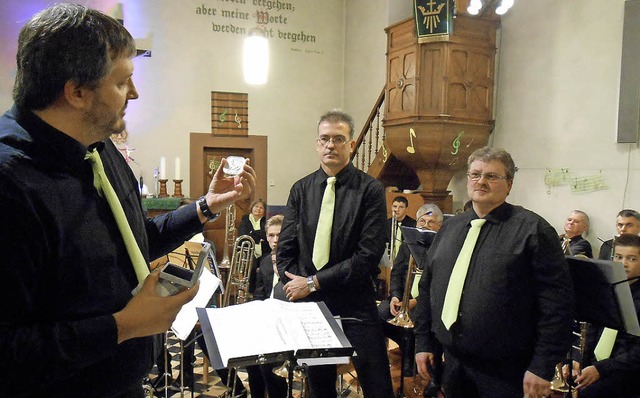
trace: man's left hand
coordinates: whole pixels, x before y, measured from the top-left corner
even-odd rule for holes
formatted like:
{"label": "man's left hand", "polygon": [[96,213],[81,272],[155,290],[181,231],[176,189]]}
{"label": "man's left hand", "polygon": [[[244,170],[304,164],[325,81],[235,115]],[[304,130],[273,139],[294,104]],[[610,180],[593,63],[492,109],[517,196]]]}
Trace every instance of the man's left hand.
{"label": "man's left hand", "polygon": [[289,272],[285,270],[285,275],[291,280],[284,285],[284,290],[287,297],[290,301],[295,301],[303,298],[307,296],[311,293],[307,284],[307,277],[296,275]]}
{"label": "man's left hand", "polygon": [[524,397],[529,398],[541,398],[546,397],[551,395],[551,385],[550,381],[548,381],[536,375],[527,370],[524,376],[523,383]]}
{"label": "man's left hand", "polygon": [[225,176],[223,168],[227,161],[223,158],[213,177],[206,195],[206,200],[212,213],[223,211],[229,205],[241,201],[250,201],[255,194],[256,176],[255,170],[249,164],[249,159],[247,159],[242,171],[237,176]]}

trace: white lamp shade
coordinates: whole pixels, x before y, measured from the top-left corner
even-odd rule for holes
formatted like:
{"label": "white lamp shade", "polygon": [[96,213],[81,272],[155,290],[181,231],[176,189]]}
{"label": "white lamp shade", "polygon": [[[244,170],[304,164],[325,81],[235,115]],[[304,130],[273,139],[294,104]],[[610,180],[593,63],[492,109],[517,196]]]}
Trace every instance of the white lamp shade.
{"label": "white lamp shade", "polygon": [[267,83],[269,64],[269,46],[268,41],[264,36],[258,35],[252,35],[244,39],[243,52],[243,66],[244,78],[246,83],[256,85]]}

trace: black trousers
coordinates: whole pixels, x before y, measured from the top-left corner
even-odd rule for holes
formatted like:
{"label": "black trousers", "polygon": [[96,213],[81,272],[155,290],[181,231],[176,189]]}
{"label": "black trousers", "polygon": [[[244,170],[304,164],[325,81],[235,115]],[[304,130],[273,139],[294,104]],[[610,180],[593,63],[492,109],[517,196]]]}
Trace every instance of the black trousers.
{"label": "black trousers", "polygon": [[[356,355],[352,359],[365,397],[371,397],[390,398],[394,396],[391,380],[388,357],[381,323],[377,318],[372,316],[370,320],[361,322],[347,321],[343,322],[343,327],[345,334],[356,351]],[[335,364],[328,366],[313,366],[308,369],[310,393],[311,397],[318,398],[336,397],[336,387],[337,372]]]}
{"label": "black trousers", "polygon": [[590,386],[580,391],[578,396],[581,398],[635,398],[640,396],[640,386],[638,386],[638,375],[630,372],[615,374],[602,378]]}
{"label": "black trousers", "polygon": [[523,388],[524,369],[517,377],[512,375],[504,376],[489,373],[476,367],[469,366],[449,352],[445,352],[445,357],[443,377],[443,383],[445,394],[447,398],[522,398],[524,393]]}

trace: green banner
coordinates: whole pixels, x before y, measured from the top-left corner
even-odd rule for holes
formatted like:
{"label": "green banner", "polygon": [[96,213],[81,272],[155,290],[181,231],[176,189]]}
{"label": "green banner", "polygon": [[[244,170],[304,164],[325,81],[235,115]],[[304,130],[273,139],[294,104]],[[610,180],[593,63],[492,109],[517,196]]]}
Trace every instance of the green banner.
{"label": "green banner", "polygon": [[416,30],[419,42],[424,39],[434,36],[447,35],[452,32],[453,8],[451,4],[453,0],[414,0],[414,13],[416,24]]}

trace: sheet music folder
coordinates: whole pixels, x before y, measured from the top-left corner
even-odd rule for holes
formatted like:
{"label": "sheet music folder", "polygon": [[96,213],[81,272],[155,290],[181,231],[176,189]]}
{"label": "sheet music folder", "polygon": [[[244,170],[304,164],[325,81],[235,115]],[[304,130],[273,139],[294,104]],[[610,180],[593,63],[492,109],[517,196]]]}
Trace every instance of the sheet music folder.
{"label": "sheet music folder", "polygon": [[633,335],[640,336],[640,328],[629,286],[623,264],[612,261],[591,259],[566,256],[574,284],[576,299],[576,317],[578,321],[584,321],[625,332]]}
{"label": "sheet music folder", "polygon": [[429,230],[402,226],[401,229],[404,244],[407,244],[414,259],[420,268],[423,268],[420,262],[426,255],[436,235],[436,232]]}
{"label": "sheet music folder", "polygon": [[338,358],[353,355],[354,350],[331,313],[323,302],[293,303],[272,299],[268,299],[222,308],[201,308],[197,310],[212,366],[217,369],[276,362],[282,362],[287,359],[297,359],[312,358],[314,364],[327,364],[339,362]]}

